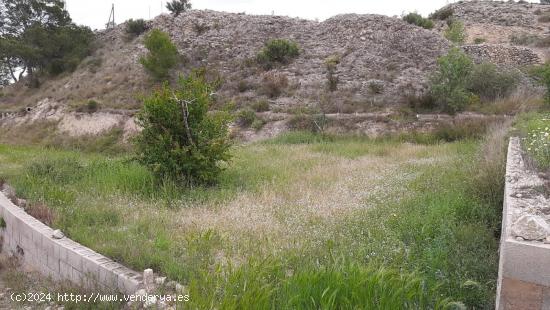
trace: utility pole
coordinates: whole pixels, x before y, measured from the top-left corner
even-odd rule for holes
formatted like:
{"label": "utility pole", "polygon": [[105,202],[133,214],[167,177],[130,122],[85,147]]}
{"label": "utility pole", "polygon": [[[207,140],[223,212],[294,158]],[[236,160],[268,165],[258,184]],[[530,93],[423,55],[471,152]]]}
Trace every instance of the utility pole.
{"label": "utility pole", "polygon": [[113,28],[116,26],[115,21],[115,17],[114,2],[112,5],[111,13],[110,11],[109,19],[106,25],[107,30],[108,29]]}

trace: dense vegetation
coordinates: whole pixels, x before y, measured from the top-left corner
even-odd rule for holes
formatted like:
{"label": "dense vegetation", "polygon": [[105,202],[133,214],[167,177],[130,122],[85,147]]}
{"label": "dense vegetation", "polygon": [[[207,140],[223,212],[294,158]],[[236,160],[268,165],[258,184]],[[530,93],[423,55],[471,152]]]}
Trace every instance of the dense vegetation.
{"label": "dense vegetation", "polygon": [[143,129],[136,138],[136,146],[139,162],[149,168],[160,182],[168,178],[178,183],[190,185],[215,183],[222,170],[221,164],[228,161],[230,142],[228,136],[228,124],[230,120],[229,116],[223,112],[209,113],[213,87],[207,83],[203,72],[196,72],[188,77],[179,79],[178,89],[171,89],[167,84],[158,90],[150,97],[144,100],[143,108],[137,116],[137,122]]}
{"label": "dense vegetation", "polygon": [[431,77],[430,83],[431,87],[430,94],[435,102],[436,106],[447,112],[453,113],[463,110],[469,105],[476,103],[479,101],[486,103],[509,96],[519,86],[520,73],[512,69],[502,69],[493,64],[488,63],[484,63],[477,65],[463,52],[457,48],[452,48],[448,54],[443,56],[438,59],[438,66],[436,71]]}
{"label": "dense vegetation", "polygon": [[402,19],[411,24],[413,24],[426,29],[431,29],[435,26],[434,25],[433,21],[427,18],[422,17],[421,15],[415,12],[411,12],[403,17],[404,18]]}
{"label": "dense vegetation", "polygon": [[[73,23],[61,0],[7,0],[0,3],[0,29],[0,79],[4,85],[12,80],[17,81],[26,74],[28,78],[28,85],[35,87],[40,86],[36,71],[43,71],[54,75],[75,69],[82,59],[90,54],[93,34],[89,28],[77,26]],[[19,70],[19,76],[14,75]]]}

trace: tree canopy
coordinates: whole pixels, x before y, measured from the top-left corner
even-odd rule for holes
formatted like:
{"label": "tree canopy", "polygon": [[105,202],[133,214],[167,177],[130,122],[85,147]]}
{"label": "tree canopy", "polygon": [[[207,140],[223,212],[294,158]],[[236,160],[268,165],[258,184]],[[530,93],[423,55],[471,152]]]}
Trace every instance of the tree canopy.
{"label": "tree canopy", "polygon": [[82,58],[90,54],[90,46],[93,39],[93,32],[88,28],[75,25],[72,21],[61,0],[3,0],[0,4],[0,69],[0,80],[9,80],[18,81],[25,73],[28,75],[30,84],[34,86],[39,85],[34,71],[43,70],[51,74],[57,74],[69,70],[74,70]]}

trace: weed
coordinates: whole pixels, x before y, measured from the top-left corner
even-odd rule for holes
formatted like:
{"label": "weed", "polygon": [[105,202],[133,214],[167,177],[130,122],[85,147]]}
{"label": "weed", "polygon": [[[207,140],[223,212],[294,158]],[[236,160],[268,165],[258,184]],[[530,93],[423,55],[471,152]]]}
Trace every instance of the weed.
{"label": "weed", "polygon": [[477,37],[479,38],[475,38],[473,42],[475,43],[473,44],[481,44],[486,42],[487,40],[485,38],[481,38]]}
{"label": "weed", "polygon": [[263,82],[261,88],[261,94],[268,96],[270,98],[274,98],[279,97],[288,86],[289,85],[288,78],[283,74],[279,74],[272,72],[270,72],[264,75]]}
{"label": "weed", "polygon": [[252,104],[252,109],[253,109],[257,112],[264,112],[269,111],[269,102],[266,100],[259,100]]}

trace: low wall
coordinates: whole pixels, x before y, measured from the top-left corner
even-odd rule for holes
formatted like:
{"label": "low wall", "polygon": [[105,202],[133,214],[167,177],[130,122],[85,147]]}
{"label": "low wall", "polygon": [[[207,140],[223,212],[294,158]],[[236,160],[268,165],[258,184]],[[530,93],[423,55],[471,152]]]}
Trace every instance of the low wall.
{"label": "low wall", "polygon": [[126,294],[133,294],[139,289],[143,287],[142,275],[65,237],[58,239],[53,238],[54,230],[29,215],[22,209],[14,205],[4,194],[0,192],[0,214],[6,225],[0,229],[0,235],[3,240],[2,252],[19,257],[24,267],[41,273],[57,281],[67,281],[85,288],[105,292],[120,292]]}
{"label": "low wall", "polygon": [[498,284],[496,304],[496,309],[519,309],[523,310],[536,309],[550,309],[550,246],[548,236],[548,218],[545,214],[550,207],[546,198],[536,191],[537,187],[543,185],[542,181],[535,172],[531,172],[526,169],[519,138],[511,138],[508,150],[503,212]]}

